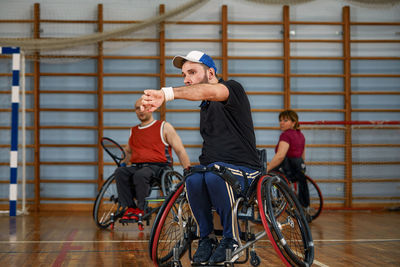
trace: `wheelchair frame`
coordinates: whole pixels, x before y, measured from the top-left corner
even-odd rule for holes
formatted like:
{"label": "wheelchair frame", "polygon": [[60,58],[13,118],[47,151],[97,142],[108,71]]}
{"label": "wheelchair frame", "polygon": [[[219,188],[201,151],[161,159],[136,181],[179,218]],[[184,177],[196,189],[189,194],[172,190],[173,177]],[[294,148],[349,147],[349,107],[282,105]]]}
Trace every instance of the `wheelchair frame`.
{"label": "wheelchair frame", "polygon": [[[242,245],[242,240],[238,240],[239,248],[232,252],[227,250],[227,260],[221,265],[230,266],[247,262],[250,253],[250,263],[254,266],[258,266],[261,261],[256,253],[254,244],[263,237],[267,235],[279,257],[288,266],[308,266],[312,264],[314,257],[314,247],[310,230],[300,204],[293,192],[279,176],[265,175],[260,175],[252,182],[247,191],[239,195],[235,202],[234,218],[237,223],[239,219],[244,222],[245,226],[244,232],[240,239],[245,239]],[[188,249],[189,258],[192,262],[191,242],[199,238],[196,233],[198,228],[189,206],[184,189],[186,177],[191,174],[187,174],[176,191],[170,194],[160,209],[153,224],[150,236],[149,248],[150,256],[155,266],[182,266],[180,259]],[[265,231],[253,234],[249,226],[249,222],[262,224]],[[219,176],[235,189],[235,184],[221,172]],[[259,218],[254,217],[254,210],[257,205],[259,209]],[[235,233],[239,236],[238,222],[234,228]],[[241,261],[237,260],[245,253],[245,259]],[[249,254],[249,247],[253,248]]]}
{"label": "wheelchair frame", "polygon": [[161,171],[160,183],[154,184],[151,188],[151,192],[157,191],[161,191],[162,196],[154,198],[150,197],[146,198],[145,214],[143,216],[139,216],[139,220],[122,220],[120,219],[123,215],[125,211],[118,202],[118,192],[116,186],[114,173],[108,177],[102,186],[95,200],[93,208],[93,218],[97,226],[104,229],[110,227],[110,229],[114,229],[114,223],[118,221],[123,224],[138,222],[139,231],[144,229],[144,220],[149,226],[151,215],[159,211],[160,206],[153,208],[149,207],[149,202],[163,202],[166,196],[173,190],[175,190],[175,186],[182,180],[182,176],[179,172],[174,171],[172,167],[167,167]]}

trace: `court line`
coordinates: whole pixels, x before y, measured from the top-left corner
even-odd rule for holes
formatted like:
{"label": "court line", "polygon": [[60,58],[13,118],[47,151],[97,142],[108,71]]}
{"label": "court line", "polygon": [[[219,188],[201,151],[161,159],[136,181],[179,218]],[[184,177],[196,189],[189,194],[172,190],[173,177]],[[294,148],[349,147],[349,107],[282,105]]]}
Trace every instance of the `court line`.
{"label": "court line", "polygon": [[[15,240],[7,240],[9,241],[0,240],[0,244],[18,244],[41,243],[95,243],[146,243],[150,241],[148,240],[65,240],[55,241],[57,240],[52,241],[52,240],[47,241],[43,240],[39,241],[19,240],[21,241]],[[321,243],[328,242],[326,243],[333,242],[350,242],[356,243],[369,242],[400,242],[400,239],[329,239],[327,240],[313,240],[314,244],[316,242]],[[271,242],[268,240],[260,240],[257,242]]]}
{"label": "court line", "polygon": [[66,242],[64,242],[62,248],[52,266],[53,267],[61,267],[69,251],[74,250],[80,250],[84,247],[80,246],[72,246],[71,243],[73,242],[76,235],[78,231],[78,229],[73,229],[68,236]]}

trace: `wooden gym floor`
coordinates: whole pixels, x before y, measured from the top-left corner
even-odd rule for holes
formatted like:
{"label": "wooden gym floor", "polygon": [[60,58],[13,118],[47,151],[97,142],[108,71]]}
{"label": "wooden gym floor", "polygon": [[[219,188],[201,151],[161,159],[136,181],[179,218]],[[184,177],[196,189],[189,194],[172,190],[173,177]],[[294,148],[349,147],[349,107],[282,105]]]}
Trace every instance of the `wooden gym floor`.
{"label": "wooden gym floor", "polygon": [[[97,266],[138,266],[143,267],[152,266],[148,252],[148,243],[150,227],[146,227],[143,233],[139,231],[136,224],[125,226],[117,224],[113,231],[97,229],[93,221],[91,212],[68,212],[60,213],[40,212],[42,213],[11,217],[7,215],[0,216],[1,229],[0,234],[0,266]],[[400,211],[379,212],[361,211],[324,211],[318,219],[311,224],[311,228],[315,245],[315,260],[313,266],[400,266]],[[266,240],[262,240],[256,243],[256,250],[261,259],[261,266],[283,266],[275,252]],[[183,266],[189,266],[188,260],[183,260]],[[248,263],[234,266],[252,266]]]}

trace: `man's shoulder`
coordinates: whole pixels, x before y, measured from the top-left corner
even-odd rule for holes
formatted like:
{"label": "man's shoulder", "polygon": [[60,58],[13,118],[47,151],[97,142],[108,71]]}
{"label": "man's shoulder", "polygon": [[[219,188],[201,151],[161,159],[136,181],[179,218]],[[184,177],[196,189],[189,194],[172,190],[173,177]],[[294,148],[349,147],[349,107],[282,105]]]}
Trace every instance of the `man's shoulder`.
{"label": "man's shoulder", "polygon": [[219,83],[221,83],[229,87],[238,88],[243,88],[241,84],[235,80],[226,80],[226,81],[221,78],[219,81]]}

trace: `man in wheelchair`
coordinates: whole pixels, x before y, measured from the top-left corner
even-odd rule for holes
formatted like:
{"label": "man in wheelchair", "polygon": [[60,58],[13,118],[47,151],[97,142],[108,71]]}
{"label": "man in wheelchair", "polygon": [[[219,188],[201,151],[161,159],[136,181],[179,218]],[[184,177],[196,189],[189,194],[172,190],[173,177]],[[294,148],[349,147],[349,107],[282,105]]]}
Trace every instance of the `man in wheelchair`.
{"label": "man in wheelchair", "polygon": [[[140,99],[135,102],[135,111],[137,116],[141,123],[132,128],[128,142],[124,149],[127,154],[126,160],[127,166],[122,166],[116,169],[115,175],[120,205],[127,209],[123,215],[122,220],[138,220],[139,216],[144,214],[145,198],[149,195],[153,177],[159,177],[159,173],[167,166],[172,166],[173,159],[172,158],[171,148],[174,150],[182,166],[186,168],[190,166],[190,161],[180,138],[171,124],[167,122],[154,119],[152,112],[142,112],[140,108],[141,103]],[[133,198],[136,198],[136,204]]]}
{"label": "man in wheelchair", "polygon": [[[217,69],[212,58],[203,52],[197,51],[192,51],[185,56],[176,56],[173,60],[173,65],[182,70],[185,86],[179,87],[165,87],[160,90],[146,90],[142,98],[142,109],[152,112],[162,105],[163,101],[170,101],[175,98],[196,101],[202,101],[200,105],[200,130],[203,140],[202,152],[199,158],[201,167],[206,168],[217,165],[226,167],[237,177],[243,187],[247,176],[249,182],[260,173],[261,165],[257,151],[251,110],[249,101],[245,91],[241,84],[233,80],[224,81],[218,78],[216,73]],[[234,221],[232,213],[235,194],[232,189],[221,177],[210,171],[196,172],[186,178],[186,189],[190,207],[199,226],[200,234],[199,246],[193,257],[193,263],[203,264],[208,262],[210,265],[226,261],[226,250],[236,248],[238,238],[233,230]],[[213,207],[219,215],[223,229],[223,239],[218,243],[214,233],[213,216],[212,211]]]}
{"label": "man in wheelchair", "polygon": [[305,174],[306,168],[304,161],[305,157],[305,138],[299,128],[298,114],[292,110],[286,110],[279,113],[280,128],[282,132],[275,150],[275,154],[271,161],[267,167],[267,172],[276,170],[284,174],[290,182],[298,182],[298,197],[300,204],[303,206],[308,223],[311,222],[311,218],[308,212],[310,201],[309,191]]}

